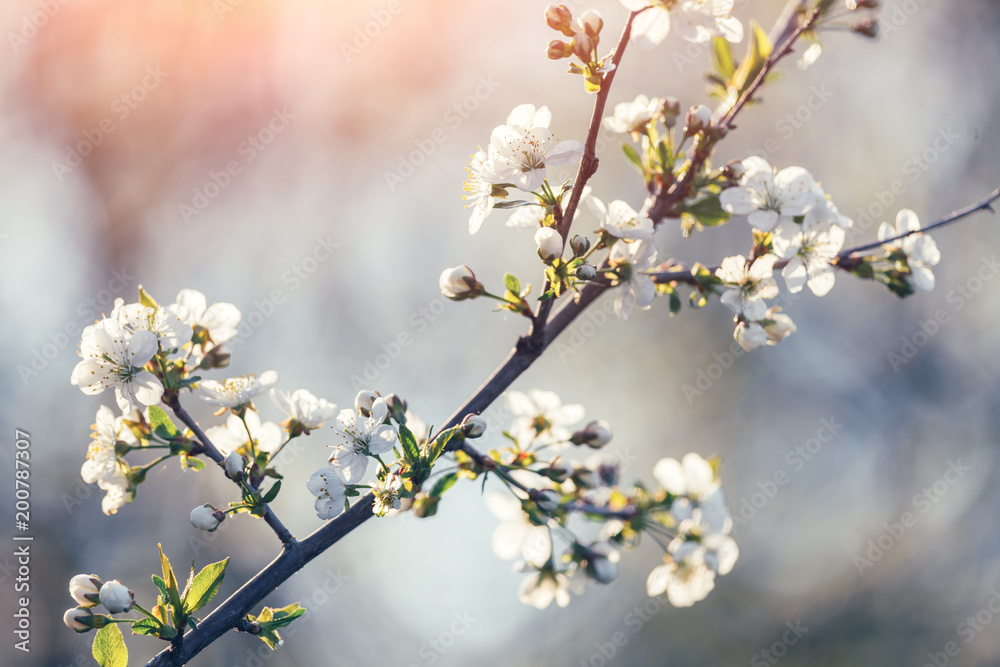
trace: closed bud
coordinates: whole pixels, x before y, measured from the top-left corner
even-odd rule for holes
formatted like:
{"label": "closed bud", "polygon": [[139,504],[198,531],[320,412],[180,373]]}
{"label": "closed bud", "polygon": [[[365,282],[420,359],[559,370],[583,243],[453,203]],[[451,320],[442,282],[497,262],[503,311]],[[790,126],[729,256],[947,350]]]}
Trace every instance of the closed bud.
{"label": "closed bud", "polygon": [[606,543],[601,542],[592,545],[586,552],[586,561],[585,570],[588,576],[597,582],[603,584],[608,584],[616,578],[618,573],[617,561],[619,560],[619,554]]}
{"label": "closed bud", "polygon": [[596,45],[594,39],[584,33],[577,33],[574,37],[572,45],[573,52],[582,62],[587,63],[591,62],[594,50]]}
{"label": "closed bud", "polygon": [[135,603],[133,592],[116,580],[112,580],[103,584],[99,593],[101,604],[112,614],[121,613],[125,613],[131,610]]}
{"label": "closed bud", "polygon": [[563,250],[563,240],[559,233],[554,229],[550,227],[542,227],[535,233],[535,240],[538,247],[538,254],[544,262],[550,263],[557,258],[561,257]]}
{"label": "closed bud", "polygon": [[569,37],[573,37],[572,15],[571,11],[564,5],[559,5],[551,4],[546,7],[544,13],[546,24],[551,28],[559,31]]}
{"label": "closed bud", "polygon": [[224,460],[224,467],[226,476],[237,483],[242,480],[244,476],[245,460],[237,451],[233,451],[228,454]]}
{"label": "closed bud", "polygon": [[549,42],[547,49],[547,57],[553,60],[557,60],[569,57],[573,53],[573,49],[571,45],[561,40],[553,40]]}
{"label": "closed bud", "polygon": [[385,398],[385,402],[391,417],[398,423],[405,423],[406,419],[407,402],[402,398],[392,392]]}
{"label": "closed bud", "polygon": [[444,270],[439,279],[439,286],[443,296],[452,300],[461,300],[478,297],[485,291],[483,285],[478,282],[474,273],[468,266],[464,265]]}
{"label": "closed bud", "polygon": [[592,460],[588,459],[588,466],[600,477],[601,481],[604,486],[616,486],[620,478],[620,466],[618,462],[607,460]]}
{"label": "closed bud", "polygon": [[847,9],[852,11],[862,9],[877,9],[881,4],[879,0],[846,0]]}
{"label": "closed bud", "polygon": [[688,112],[686,118],[685,136],[691,136],[711,126],[712,122],[712,112],[706,105],[699,105],[696,107],[692,107]]}
{"label": "closed bud", "polygon": [[78,633],[85,633],[98,626],[98,619],[103,619],[103,617],[93,613],[90,608],[80,607],[69,609],[64,613],[63,621],[66,626]]}
{"label": "closed bud", "polygon": [[69,592],[72,598],[82,607],[92,607],[99,603],[99,590],[103,583],[96,575],[79,574],[74,576],[70,581],[69,586]]}
{"label": "closed bud", "polygon": [[221,369],[229,366],[231,359],[231,353],[225,346],[217,345],[209,351],[199,365],[199,368],[206,369]]}
{"label": "closed bud", "polygon": [[595,267],[588,263],[584,263],[578,267],[575,274],[578,279],[585,281],[593,280],[596,276],[597,271]]}
{"label": "closed bud", "polygon": [[574,235],[570,241],[570,246],[575,256],[582,256],[591,248],[591,242],[587,237],[579,235]]}
{"label": "closed bud", "polygon": [[370,415],[374,402],[380,396],[377,392],[366,390],[361,390],[356,396],[354,402],[355,409],[366,416]]}
{"label": "closed bud", "polygon": [[662,113],[664,125],[669,128],[673,128],[676,124],[676,122],[680,115],[681,111],[680,101],[674,97],[666,97],[663,101]]}
{"label": "closed bud", "polygon": [[529,499],[537,505],[539,509],[545,512],[550,512],[556,509],[560,506],[560,502],[559,495],[554,491],[550,489],[544,490],[531,490],[529,494]]}
{"label": "closed bud", "polygon": [[593,420],[586,425],[583,429],[574,433],[571,439],[572,443],[578,445],[586,445],[594,449],[599,449],[609,443],[613,436],[612,428],[609,422],[605,420]]}
{"label": "closed bud", "polygon": [[484,434],[487,428],[487,422],[483,417],[473,414],[468,414],[462,422],[463,432],[466,438],[479,438]]}
{"label": "closed bud", "polygon": [[741,160],[735,159],[727,163],[723,169],[722,173],[730,185],[734,186],[739,184],[746,172],[746,170]]}
{"label": "closed bud", "polygon": [[604,25],[603,19],[597,10],[587,10],[578,20],[579,26],[587,35],[596,39]]}
{"label": "closed bud", "polygon": [[193,509],[190,514],[190,520],[193,526],[201,530],[208,532],[214,532],[226,517],[225,513],[215,508],[209,504],[204,504]]}
{"label": "closed bud", "polygon": [[542,475],[551,480],[558,483],[563,483],[573,475],[574,471],[574,467],[567,463],[558,462],[540,471]]}
{"label": "closed bud", "polygon": [[850,30],[863,36],[874,39],[878,37],[879,33],[879,26],[877,20],[873,19],[866,19],[859,21],[851,22],[849,25]]}
{"label": "closed bud", "polygon": [[572,477],[574,482],[578,487],[592,489],[598,488],[602,486],[601,478],[596,472],[586,467],[581,466],[575,469]]}

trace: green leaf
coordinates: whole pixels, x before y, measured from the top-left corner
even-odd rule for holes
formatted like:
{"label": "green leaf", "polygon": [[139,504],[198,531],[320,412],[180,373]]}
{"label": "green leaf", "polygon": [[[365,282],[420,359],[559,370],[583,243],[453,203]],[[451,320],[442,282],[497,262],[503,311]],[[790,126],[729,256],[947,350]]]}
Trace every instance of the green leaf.
{"label": "green leaf", "polygon": [[420,452],[414,434],[404,425],[399,425],[399,439],[404,452],[406,462],[412,465],[416,463],[420,460]]}
{"label": "green leaf", "polygon": [[208,604],[216,594],[223,580],[229,559],[213,563],[204,567],[198,574],[194,576],[184,596],[183,605],[184,613],[188,615]]}
{"label": "green leaf", "polygon": [[628,160],[636,166],[640,171],[644,172],[645,170],[642,160],[634,148],[634,147],[627,143],[623,143],[622,148],[623,152]]}
{"label": "green leaf", "polygon": [[540,206],[537,202],[522,200],[512,200],[508,201],[502,201],[494,203],[494,208],[499,209],[511,209],[526,206]]}
{"label": "green leaf", "polygon": [[735,65],[729,41],[722,37],[715,37],[713,40],[713,48],[712,53],[713,65],[723,80],[727,82],[731,80],[735,71]]}
{"label": "green leaf", "polygon": [[459,477],[458,473],[454,472],[443,476],[436,482],[429,495],[432,497],[439,497],[456,483]]}
{"label": "green leaf", "polygon": [[448,443],[455,433],[455,429],[450,429],[438,435],[436,439],[428,445],[425,457],[425,465],[431,466],[440,457]]}
{"label": "green leaf", "polygon": [[142,618],[131,625],[133,634],[138,635],[160,636],[160,630],[163,626],[158,622],[148,618]]}
{"label": "green leaf", "polygon": [[730,218],[730,214],[723,209],[717,195],[711,195],[701,199],[694,203],[687,206],[685,210],[704,226],[713,227],[721,225]]}
{"label": "green leaf", "polygon": [[139,301],[143,306],[155,309],[159,306],[157,303],[145,289],[140,285],[138,289],[139,295]]}
{"label": "green leaf", "polygon": [[281,487],[281,480],[274,482],[261,499],[261,503],[269,503],[273,501],[276,497]]}
{"label": "green leaf", "polygon": [[663,173],[665,174],[670,172],[673,170],[675,162],[673,153],[666,141],[660,141],[657,145],[658,158]]}
{"label": "green leaf", "polygon": [[277,629],[287,626],[307,611],[298,603],[293,603],[283,608],[277,609],[265,607],[257,617],[247,615],[247,620],[257,623],[262,630],[257,636],[273,649],[283,642]]}
{"label": "green leaf", "polygon": [[167,601],[173,608],[175,617],[175,621],[179,621],[176,614],[183,613],[183,609],[177,580],[169,560],[162,552],[162,545],[158,544],[163,574],[163,581],[166,587]]}
{"label": "green leaf", "polygon": [[757,22],[751,20],[752,30],[747,55],[734,73],[729,90],[732,99],[736,100],[748,89],[757,77],[769,57],[773,47],[766,33]]}
{"label": "green leaf", "polygon": [[515,276],[509,273],[506,273],[504,279],[504,284],[507,290],[516,295],[520,295],[521,288],[519,279]]}
{"label": "green leaf", "polygon": [[156,406],[149,406],[150,425],[153,432],[164,440],[171,440],[180,433],[164,410]]}
{"label": "green leaf", "polygon": [[93,657],[101,667],[127,667],[128,659],[128,652],[121,632],[116,624],[109,624],[100,629],[95,637],[92,649]]}
{"label": "green leaf", "polygon": [[152,580],[154,584],[159,589],[162,600],[161,604],[166,604],[169,600],[169,594],[167,585],[161,577],[157,575],[152,575]]}

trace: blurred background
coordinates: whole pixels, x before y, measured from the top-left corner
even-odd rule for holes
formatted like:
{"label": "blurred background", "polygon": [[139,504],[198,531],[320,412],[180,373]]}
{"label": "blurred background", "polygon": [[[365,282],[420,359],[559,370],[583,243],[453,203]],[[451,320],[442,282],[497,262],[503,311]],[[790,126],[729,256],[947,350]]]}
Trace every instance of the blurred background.
{"label": "blurred background", "polygon": [[[76,636],[61,623],[69,577],[83,571],[123,581],[150,607],[159,541],[180,570],[233,556],[219,602],[278,553],[275,538],[262,523],[241,515],[214,534],[199,533],[187,522],[191,506],[233,501],[233,486],[219,475],[161,467],[115,517],[100,514],[101,492],[79,480],[94,414],[111,396],[87,397],[69,383],[81,329],[141,285],[166,304],[185,286],[240,307],[245,321],[233,350],[232,374],[276,369],[282,390],[305,388],[346,408],[360,385],[402,395],[426,422],[440,424],[503,358],[524,324],[483,304],[442,301],[436,283],[441,268],[465,263],[493,287],[507,270],[540,285],[531,232],[506,228],[499,211],[471,238],[461,197],[465,161],[517,104],[549,105],[557,137],[584,139],[593,99],[543,51],[553,34],[540,19],[545,2],[357,2],[51,0],[3,3],[0,19],[5,41],[0,58],[0,236],[5,444],[0,465],[4,489],[12,488],[15,427],[31,433],[31,654],[14,651],[10,622],[3,623],[4,664],[92,666],[91,635]],[[406,515],[366,523],[266,599],[274,607],[300,600],[310,610],[273,655],[257,640],[230,632],[194,661],[203,665],[694,665],[996,665],[1000,657],[1000,549],[997,444],[1000,385],[997,221],[985,213],[933,234],[942,252],[935,291],[900,301],[879,286],[840,276],[830,296],[787,299],[799,332],[777,347],[733,357],[730,314],[718,303],[670,318],[665,302],[624,322],[587,315],[514,386],[549,389],[612,423],[625,478],[649,480],[656,460],[693,451],[724,456],[723,477],[742,557],[706,600],[687,610],[663,607],[645,597],[644,579],[661,560],[652,542],[624,556],[616,583],[592,587],[564,609],[535,610],[516,601],[521,576],[491,553],[490,536],[497,523],[480,501],[478,484],[460,483],[430,520]],[[886,2],[879,43],[844,32],[822,33],[825,54],[806,72],[786,61],[783,81],[765,89],[766,104],[748,109],[717,160],[761,154],[778,167],[801,165],[816,174],[841,210],[858,221],[852,243],[873,241],[878,224],[908,206],[927,223],[985,196],[1000,182],[1000,142],[996,130],[999,6],[991,0]],[[670,39],[655,51],[627,51],[610,104],[643,94],[677,96],[684,106],[704,102],[708,50]],[[299,537],[318,526],[304,479],[328,457],[321,432],[281,462],[288,481],[274,508]],[[671,227],[657,233],[661,256],[712,264],[747,247],[745,222],[684,239]],[[622,159],[615,137],[604,136],[594,194],[641,205],[642,184]],[[13,492],[1,494],[0,613],[9,620],[14,609]],[[738,17],[771,26],[781,2],[738,2]],[[627,15],[618,2],[594,0],[606,19],[607,50]],[[134,665],[161,648],[153,640],[128,639]],[[265,420],[283,418],[266,399],[258,403]],[[214,423],[210,412],[188,402],[203,425]]]}

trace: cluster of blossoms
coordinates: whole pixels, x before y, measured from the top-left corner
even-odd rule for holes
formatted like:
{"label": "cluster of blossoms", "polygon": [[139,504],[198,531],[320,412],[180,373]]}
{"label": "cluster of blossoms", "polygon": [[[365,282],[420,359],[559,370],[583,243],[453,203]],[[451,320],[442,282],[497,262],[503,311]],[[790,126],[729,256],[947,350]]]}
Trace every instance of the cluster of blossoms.
{"label": "cluster of blossoms", "polygon": [[[663,458],[652,472],[662,488],[651,493],[639,483],[630,488],[621,487],[621,461],[605,454],[593,454],[580,463],[570,462],[566,450],[604,448],[612,440],[612,428],[605,420],[595,420],[574,431],[574,427],[585,420],[582,405],[563,405],[556,393],[534,389],[526,393],[511,391],[506,394],[506,408],[515,418],[505,435],[511,444],[491,452],[488,466],[459,452],[456,457],[466,476],[494,473],[507,487],[507,492],[492,491],[485,496],[486,505],[500,522],[493,535],[493,550],[499,558],[517,561],[514,570],[528,574],[520,589],[520,601],[539,608],[568,605],[571,593],[581,594],[589,581],[605,585],[617,577],[620,551],[635,548],[644,532],[664,548],[664,564],[651,571],[647,587],[650,596],[666,592],[670,602],[681,608],[704,598],[713,587],[715,576],[730,572],[739,554],[729,534],[732,524],[717,475],[717,467],[695,454],[687,454],[682,462]],[[582,517],[601,526],[594,539],[581,539],[571,524],[571,517]]]}
{"label": "cluster of blossoms", "polygon": [[732,16],[735,0],[620,0],[622,5],[633,12],[639,12],[632,26],[632,41],[642,48],[650,48],[661,43],[671,32],[688,41],[698,43],[706,42],[713,37],[722,37],[731,42],[741,42],[744,36],[743,25]]}
{"label": "cluster of blossoms", "polygon": [[76,632],[81,633],[116,622],[111,616],[93,613],[96,605],[103,605],[109,614],[127,613],[136,605],[133,592],[116,580],[104,582],[95,575],[80,574],[73,577],[69,585],[69,594],[79,606],[66,610],[63,619],[65,624]]}

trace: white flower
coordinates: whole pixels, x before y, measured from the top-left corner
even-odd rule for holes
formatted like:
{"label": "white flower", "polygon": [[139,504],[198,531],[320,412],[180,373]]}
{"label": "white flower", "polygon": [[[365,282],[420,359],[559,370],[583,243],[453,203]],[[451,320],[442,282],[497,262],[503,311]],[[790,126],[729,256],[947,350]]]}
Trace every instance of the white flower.
{"label": "white flower", "polygon": [[931,267],[936,265],[940,260],[940,252],[932,238],[927,235],[917,231],[920,227],[920,223],[916,213],[908,209],[902,209],[897,215],[895,228],[884,221],[878,231],[878,240],[884,241],[908,232],[915,232],[896,242],[892,245],[900,247],[906,255],[907,264],[910,269],[913,283],[916,287],[924,291],[931,291],[936,283]]}
{"label": "white flower", "polygon": [[769,337],[764,326],[757,321],[740,321],[737,325],[734,331],[734,339],[745,351],[753,351],[762,348],[764,345],[769,343]]}
{"label": "white flower", "polygon": [[705,550],[694,542],[686,542],[672,555],[664,554],[664,564],[654,569],[647,578],[647,593],[651,596],[657,596],[666,593],[669,601],[674,607],[688,607],[705,598],[714,587],[715,573],[705,562]]}
{"label": "white flower", "polygon": [[571,163],[582,157],[583,147],[578,141],[556,142],[548,127],[551,115],[545,106],[536,111],[532,105],[520,105],[509,115],[507,124],[496,128],[492,133],[488,160],[482,165],[481,176],[485,182],[499,185],[509,183],[527,192],[538,189],[545,179],[547,167]]}
{"label": "white flower", "polygon": [[799,293],[805,284],[817,296],[825,296],[835,284],[835,269],[833,265],[846,239],[846,234],[843,228],[835,225],[826,227],[818,223],[806,222],[800,225],[791,220],[786,220],[779,225],[774,232],[772,244],[776,255],[790,260],[781,272],[791,293]]}
{"label": "white flower", "polygon": [[377,480],[373,483],[371,492],[374,496],[374,502],[373,511],[376,516],[383,516],[391,510],[400,509],[401,503],[399,492],[402,486],[402,480],[398,474],[394,474],[389,476],[387,480]]}
{"label": "white flower", "polygon": [[208,532],[214,532],[226,517],[225,513],[208,504],[204,504],[193,509],[190,514],[190,521],[192,525],[200,530]]}
{"label": "white flower", "polygon": [[673,31],[685,40],[698,43],[707,41],[714,36],[720,36],[735,44],[743,39],[743,28],[741,23],[731,16],[734,0],[620,0],[622,5],[632,11],[641,11],[633,21],[631,39],[642,48],[649,48],[662,42],[669,32]]}
{"label": "white flower", "polygon": [[772,254],[767,254],[757,258],[751,265],[747,266],[746,259],[741,255],[725,258],[715,275],[733,289],[728,290],[721,296],[721,302],[738,315],[748,308],[748,303],[776,297],[780,291],[773,276],[773,267],[778,257]]}
{"label": "white flower", "polygon": [[195,393],[206,402],[224,409],[233,408],[248,403],[257,396],[267,391],[277,384],[278,376],[276,372],[272,370],[262,373],[259,377],[255,374],[240,376],[226,379],[221,382],[213,380],[204,380],[200,382]]}
{"label": "white flower", "polygon": [[618,268],[620,273],[619,288],[614,306],[615,314],[623,320],[628,320],[636,307],[645,310],[650,308],[656,293],[655,281],[645,271],[653,267],[656,260],[656,249],[651,241],[641,241],[630,243],[619,241],[612,247],[608,261],[612,268]]}
{"label": "white flower", "polygon": [[780,307],[771,307],[765,315],[765,324],[763,325],[767,335],[769,345],[775,345],[797,331],[797,327],[790,317],[782,312]]}
{"label": "white flower", "polygon": [[339,469],[329,466],[315,471],[311,476],[306,485],[311,494],[316,495],[315,508],[318,518],[325,520],[334,518],[343,512],[346,496],[346,487]]}
{"label": "white flower", "polygon": [[519,441],[530,442],[537,439],[544,444],[554,444],[568,442],[572,436],[569,427],[583,419],[585,414],[583,406],[579,404],[563,405],[558,395],[550,391],[534,389],[525,394],[519,391],[510,391],[506,393],[506,406],[509,411],[518,417],[512,424],[510,431]]}
{"label": "white flower", "polygon": [[822,44],[818,41],[814,41],[806,50],[803,54],[797,65],[800,70],[805,70],[817,61],[821,55],[823,50]]}
{"label": "white flower", "polygon": [[129,482],[126,475],[127,469],[119,463],[114,474],[103,478],[97,481],[99,488],[105,491],[106,495],[102,500],[102,510],[104,514],[109,515],[115,514],[120,508],[130,501],[134,495],[134,490],[129,490]]}
{"label": "white flower", "polygon": [[427,424],[417,415],[409,410],[404,411],[405,424],[414,436],[418,443],[426,441],[430,435],[429,428]]}
{"label": "white flower", "polygon": [[99,591],[102,584],[101,580],[96,575],[80,574],[75,576],[70,580],[69,587],[69,592],[71,597],[82,607],[91,607],[96,605],[99,600]]}
{"label": "white flower", "polygon": [[538,205],[518,206],[513,214],[506,220],[506,226],[516,228],[539,228],[547,215],[544,207]]}
{"label": "white flower", "polygon": [[747,215],[749,223],[755,228],[770,232],[782,218],[786,219],[805,214],[811,207],[820,203],[822,199],[814,178],[802,167],[791,167],[778,171],[770,166],[764,159],[754,156],[742,161],[745,172],[740,181],[740,185],[722,191],[719,199],[723,209],[733,215]]}
{"label": "white flower", "polygon": [[270,395],[275,405],[289,417],[289,428],[294,428],[296,424],[306,433],[321,427],[336,414],[336,405],[317,397],[307,390],[301,389],[292,393],[280,392],[273,387],[270,391]]}
{"label": "white flower", "polygon": [[467,266],[463,265],[444,270],[439,277],[439,287],[443,296],[449,299],[457,301],[476,297],[482,294],[484,290],[482,285],[476,278],[475,273]]}
{"label": "white flower", "polygon": [[384,423],[389,411],[384,400],[380,397],[374,401],[370,417],[366,418],[359,412],[343,409],[338,416],[338,423],[332,424],[333,428],[344,442],[339,445],[329,462],[335,467],[340,469],[343,480],[349,483],[357,483],[364,475],[368,466],[368,457],[383,454],[391,451],[397,440],[397,433],[393,426]]}
{"label": "white flower", "polygon": [[125,304],[123,298],[117,298],[109,318],[117,321],[127,331],[134,333],[140,331],[150,331],[156,335],[160,349],[166,350],[178,348],[190,341],[193,333],[192,327],[182,321],[173,310],[159,306],[155,308],[147,307],[139,303]]}
{"label": "white flower", "polygon": [[600,219],[600,227],[615,238],[629,240],[651,240],[654,232],[654,223],[649,217],[636,211],[623,200],[615,200],[606,206],[603,202],[592,196],[587,199],[588,208]]}
{"label": "white flower", "polygon": [[133,594],[128,588],[115,579],[104,583],[100,590],[99,596],[102,603],[111,614],[122,613],[128,612],[135,603]]}
{"label": "white flower", "polygon": [[712,111],[705,104],[700,104],[690,108],[686,116],[686,127],[685,131],[688,136],[693,135],[710,126],[713,119]]}
{"label": "white flower", "polygon": [[523,561],[516,566],[517,571],[530,573],[528,577],[524,580],[519,590],[519,599],[522,603],[531,605],[539,609],[546,609],[554,599],[558,607],[566,607],[570,601],[570,589],[579,594],[583,592],[584,581],[577,578],[574,571],[569,574],[565,572],[557,571],[548,566],[541,566]]}
{"label": "white flower", "polygon": [[243,448],[247,456],[251,456],[251,449],[245,446],[252,441],[254,452],[274,452],[282,443],[282,431],[278,424],[271,422],[262,422],[259,416],[256,412],[248,410],[244,416],[246,424],[235,414],[229,415],[224,426],[214,426],[206,429],[205,434],[220,453],[226,456]]}
{"label": "white flower", "polygon": [[102,404],[98,410],[95,423],[92,428],[92,440],[88,448],[87,459],[80,470],[84,482],[91,484],[111,476],[115,473],[117,459],[115,449],[120,422],[116,423],[116,418],[110,409]]}
{"label": "white flower", "polygon": [[114,387],[119,408],[125,413],[138,406],[156,405],[162,397],[163,387],[159,380],[150,372],[142,369],[159,350],[155,333],[147,331],[128,332],[115,320],[107,318],[84,329],[80,346],[80,353],[83,359],[75,366],[71,376],[71,383],[80,387],[81,391],[89,395],[99,394],[108,388]]}
{"label": "white flower", "polygon": [[467,208],[471,206],[473,210],[469,222],[469,231],[471,235],[478,232],[487,216],[492,212],[497,200],[506,198],[506,191],[487,182],[483,178],[483,167],[487,159],[487,155],[481,148],[472,157],[466,168],[468,177],[464,184],[465,194],[462,198],[471,203],[466,204]]}
{"label": "white flower", "polygon": [[720,484],[710,463],[696,453],[687,453],[680,462],[672,458],[665,458],[658,461],[653,470],[653,475],[665,491],[676,496],[685,496],[693,500],[705,500],[720,488]]}
{"label": "white flower", "polygon": [[664,100],[656,97],[649,99],[646,95],[640,94],[631,102],[620,103],[615,106],[613,116],[605,117],[602,122],[603,127],[612,132],[623,134],[643,132],[649,123],[661,115],[663,106]]}
{"label": "white flower", "polygon": [[561,257],[563,250],[563,241],[561,235],[554,229],[550,227],[540,227],[535,234],[535,241],[538,247],[538,253],[544,262],[549,263],[557,258]]}
{"label": "white flower", "polygon": [[504,560],[510,560],[521,557],[532,563],[545,563],[551,555],[552,545],[548,529],[544,526],[537,526],[531,523],[519,500],[506,493],[491,491],[485,495],[484,501],[488,509],[501,522],[492,535],[492,545],[495,555]]}
{"label": "white flower", "polygon": [[217,302],[208,307],[206,296],[201,292],[194,289],[182,289],[178,294],[175,303],[169,306],[170,310],[176,313],[182,321],[196,330],[195,338],[198,338],[198,330],[204,330],[213,344],[217,346],[229,340],[237,334],[237,328],[241,320],[241,313],[232,303]]}

